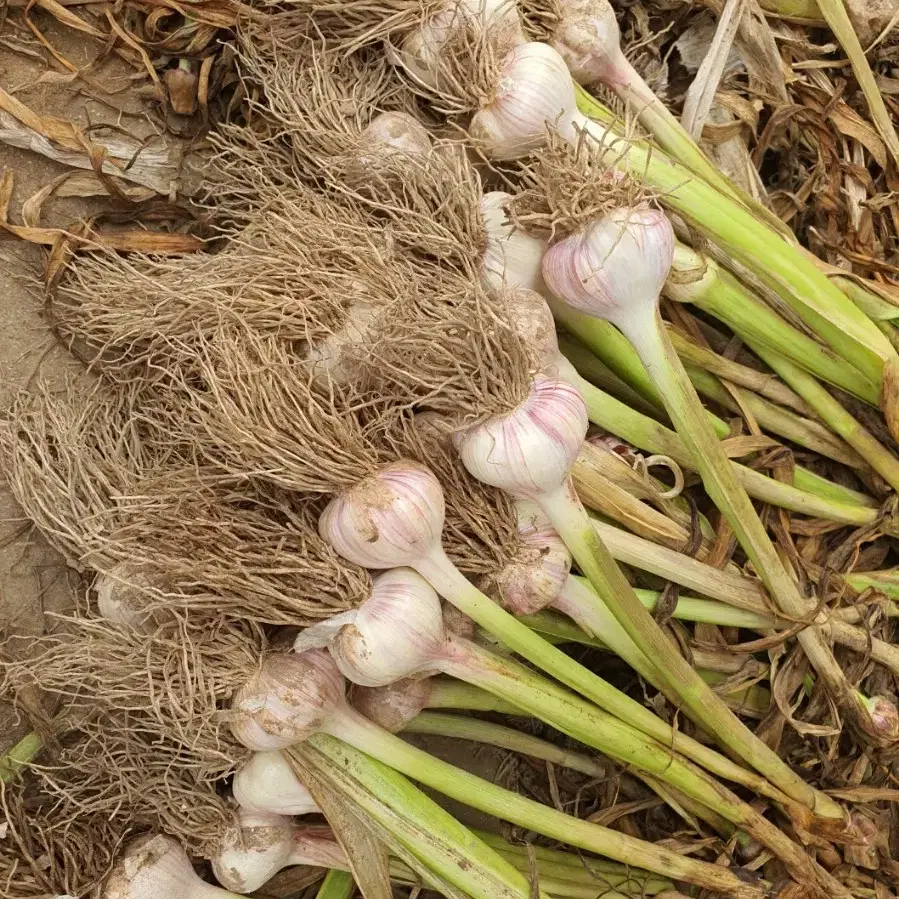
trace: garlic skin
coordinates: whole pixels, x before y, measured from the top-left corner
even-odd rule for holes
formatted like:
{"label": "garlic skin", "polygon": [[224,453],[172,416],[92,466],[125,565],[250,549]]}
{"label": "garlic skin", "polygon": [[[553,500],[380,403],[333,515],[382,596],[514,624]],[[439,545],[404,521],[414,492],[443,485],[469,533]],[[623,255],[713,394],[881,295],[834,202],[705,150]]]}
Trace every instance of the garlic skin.
{"label": "garlic skin", "polygon": [[402,67],[419,83],[432,89],[438,89],[441,78],[441,57],[446,43],[467,29],[490,30],[490,43],[500,54],[525,41],[516,3],[512,0],[449,0],[447,7],[433,16],[403,38],[396,50],[388,45],[388,57],[393,64]]}
{"label": "garlic skin", "polygon": [[258,890],[283,868],[294,865],[346,868],[347,862],[345,855],[328,827],[298,826],[287,817],[270,814],[259,814],[240,811],[233,826],[226,832],[216,857],[211,860],[214,875],[220,884],[227,889],[243,894]]}
{"label": "garlic skin", "polygon": [[642,327],[647,315],[655,315],[659,295],[673,263],[675,242],[672,226],[664,213],[644,204],[637,207],[616,209],[584,230],[553,245],[544,256],[542,269],[546,284],[557,297],[580,312],[611,322],[627,335],[629,327]]}
{"label": "garlic skin", "polygon": [[436,673],[435,660],[440,657],[446,638],[440,599],[432,587],[416,572],[406,567],[385,571],[373,580],[371,597],[358,607],[354,622],[341,628],[330,644],[330,652],[342,674],[354,684],[370,687],[379,687],[413,675]]}
{"label": "garlic skin", "polygon": [[324,724],[344,703],[344,682],[327,652],[313,649],[300,655],[289,653],[272,653],[264,659],[259,670],[236,694],[232,702],[231,730],[236,739],[248,748],[257,751],[282,749],[304,740],[321,729]]}
{"label": "garlic skin", "polygon": [[133,629],[142,633],[150,633],[154,628],[153,616],[143,609],[146,603],[146,595],[153,587],[146,574],[132,564],[119,563],[106,572],[98,572],[94,584],[97,600],[98,612],[104,619]]}
{"label": "garlic skin", "polygon": [[194,870],[184,850],[174,839],[163,835],[150,835],[139,838],[127,845],[115,864],[100,892],[101,899],[234,899],[233,894],[201,880]]}
{"label": "garlic skin", "polygon": [[341,556],[354,563],[370,569],[381,569],[407,566],[412,567],[440,544],[445,514],[445,506],[442,488],[433,474],[421,464],[406,460],[392,464],[331,500],[319,518],[319,533]]}
{"label": "garlic skin", "polygon": [[546,517],[534,503],[520,499],[516,504],[520,547],[513,562],[505,567],[495,578],[496,589],[502,606],[514,615],[527,615],[536,613],[553,604],[557,599],[569,576],[572,560],[571,554]]}
{"label": "garlic skin", "polygon": [[432,146],[432,139],[426,128],[410,114],[400,111],[389,111],[378,114],[362,132],[362,143],[399,152],[411,154],[427,154]]}
{"label": "garlic skin", "polygon": [[260,814],[269,813],[286,816],[305,815],[319,812],[318,806],[281,751],[271,750],[254,753],[246,763],[236,772],[232,781],[232,793],[239,806],[247,812]]}
{"label": "garlic skin", "polygon": [[367,718],[392,733],[400,732],[422,711],[428,706],[431,693],[430,678],[407,678],[381,687],[353,687],[350,696],[352,706]]}
{"label": "garlic skin", "polygon": [[549,41],[566,62],[572,76],[579,84],[586,85],[601,82],[611,87],[627,84],[630,67],[621,49],[619,26],[613,10],[608,0],[557,0],[557,13],[560,21]]}
{"label": "garlic skin", "polygon": [[528,398],[516,409],[456,435],[454,439],[464,466],[478,480],[504,490],[518,498],[539,501],[566,488],[571,470],[587,431],[588,423],[586,408],[578,391],[565,382],[538,375]]}
{"label": "garlic skin", "polygon": [[542,273],[542,259],[546,249],[546,242],[514,227],[509,221],[505,210],[508,203],[513,198],[510,193],[502,191],[490,191],[483,195],[480,202],[480,212],[486,243],[481,265],[481,280],[488,289],[500,290],[504,287],[519,288],[540,292],[545,289]]}
{"label": "garlic skin", "polygon": [[469,128],[470,137],[487,156],[500,161],[518,159],[542,147],[545,141],[547,125],[552,125],[565,139],[576,140],[576,126],[584,120],[577,109],[574,89],[568,68],[563,58],[549,45],[537,42],[528,42],[514,48],[504,58],[498,80],[489,101],[472,118]]}

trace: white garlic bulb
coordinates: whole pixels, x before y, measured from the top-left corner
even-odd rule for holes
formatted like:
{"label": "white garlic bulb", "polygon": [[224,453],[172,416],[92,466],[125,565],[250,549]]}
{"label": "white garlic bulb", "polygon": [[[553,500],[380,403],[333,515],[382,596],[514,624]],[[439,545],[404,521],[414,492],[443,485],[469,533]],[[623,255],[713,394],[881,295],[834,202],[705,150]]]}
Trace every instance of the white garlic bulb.
{"label": "white garlic bulb", "polygon": [[613,10],[608,0],[557,0],[558,23],[549,41],[566,62],[572,77],[579,83],[585,85],[601,82],[611,87],[626,83],[630,67],[620,47],[620,29]]}
{"label": "white garlic bulb", "polygon": [[345,559],[367,568],[378,569],[408,566],[413,568],[417,561],[427,556],[440,543],[445,513],[443,490],[435,477],[425,466],[409,461],[401,461],[388,466],[332,500],[319,518],[319,532]]}
{"label": "white garlic bulb", "polygon": [[195,872],[183,848],[172,838],[163,835],[144,836],[127,845],[117,860],[100,892],[100,899],[238,899],[234,894],[205,882]]}
{"label": "white garlic bulb", "polygon": [[616,209],[583,230],[551,246],[543,258],[543,275],[548,286],[557,297],[569,305],[589,315],[609,321],[627,334],[630,328],[644,326],[647,314],[654,316],[659,295],[670,270],[674,254],[674,236],[672,227],[664,213],[647,205]]}
{"label": "white garlic bulb", "polygon": [[512,49],[503,60],[500,73],[489,102],[472,117],[468,132],[487,156],[500,161],[518,159],[542,147],[545,141],[547,126],[553,126],[564,138],[572,140],[576,138],[576,127],[584,120],[577,109],[574,89],[568,68],[561,56],[549,45],[537,42],[528,42]]}
{"label": "white garlic bulb", "polygon": [[319,811],[317,804],[288,761],[281,751],[269,750],[254,753],[235,774],[232,783],[232,793],[239,805],[248,812],[269,813],[289,816],[311,814]]}
{"label": "white garlic bulb", "polygon": [[478,480],[504,490],[518,498],[539,500],[565,487],[587,431],[588,421],[584,403],[577,390],[565,382],[539,375],[534,381],[531,393],[521,405],[511,412],[494,418],[457,435],[455,441],[462,461],[468,471]]}
{"label": "white garlic bulb", "polygon": [[481,277],[486,287],[496,290],[506,287],[518,287],[540,292],[546,288],[543,282],[541,263],[546,249],[546,242],[514,227],[509,221],[505,209],[513,195],[503,191],[491,191],[484,194],[480,203],[481,218],[486,239],[486,246],[482,256]]}

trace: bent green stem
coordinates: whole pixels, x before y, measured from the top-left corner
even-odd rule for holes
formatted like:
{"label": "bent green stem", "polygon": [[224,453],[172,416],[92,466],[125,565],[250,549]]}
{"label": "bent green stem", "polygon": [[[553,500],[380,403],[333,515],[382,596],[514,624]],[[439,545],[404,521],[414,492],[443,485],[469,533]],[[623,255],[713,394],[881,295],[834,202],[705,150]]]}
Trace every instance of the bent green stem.
{"label": "bent green stem", "polygon": [[457,801],[548,837],[666,877],[691,883],[746,899],[761,899],[762,892],[726,869],[694,860],[657,845],[653,845],[618,832],[572,817],[505,789],[433,757],[375,726],[359,715],[340,715],[329,729],[330,734],[314,734],[306,743],[341,764],[349,766],[354,758],[353,747],[415,780]]}
{"label": "bent green stem", "polygon": [[[734,462],[735,475],[754,498],[797,513],[855,526],[864,526],[877,520],[876,502],[863,494],[838,485],[797,466],[794,473],[794,485],[782,483]],[[643,450],[669,456],[684,468],[695,469],[692,458],[680,438],[675,432],[646,415],[634,410],[580,377],[574,385],[582,395],[591,422]],[[724,438],[729,434],[728,425],[708,414],[713,424]],[[579,365],[578,356],[573,352],[572,360]]]}
{"label": "bent green stem", "polygon": [[[644,315],[627,323],[626,332],[662,396],[675,427],[691,454],[707,493],[731,526],[740,544],[754,565],[778,609],[788,617],[798,621],[810,612],[809,603],[801,596],[795,583],[785,569],[748,496],[735,477],[731,465],[709,423],[701,404],[662,325],[657,310],[651,309]],[[840,709],[865,733],[873,732],[869,713],[837,662],[821,629],[813,624],[799,633],[798,639],[806,655]],[[628,608],[611,605],[612,610],[627,628],[651,637],[651,628],[628,622]],[[689,710],[708,719],[708,711],[699,700],[700,694],[684,690]],[[692,681],[700,680],[677,653],[672,653],[685,678],[692,671]],[[727,743],[731,751],[740,753],[739,745]],[[653,619],[640,607],[648,622]],[[715,695],[704,684],[706,695]],[[659,649],[664,641],[655,638]]]}

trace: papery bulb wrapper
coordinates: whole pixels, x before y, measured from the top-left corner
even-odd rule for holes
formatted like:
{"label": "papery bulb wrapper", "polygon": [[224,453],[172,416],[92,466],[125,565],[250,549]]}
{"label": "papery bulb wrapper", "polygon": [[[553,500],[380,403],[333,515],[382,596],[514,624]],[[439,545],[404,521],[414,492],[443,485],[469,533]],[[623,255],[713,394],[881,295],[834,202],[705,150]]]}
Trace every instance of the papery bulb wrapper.
{"label": "papery bulb wrapper", "polygon": [[542,275],[542,258],[546,250],[546,242],[515,227],[507,218],[506,207],[513,195],[502,191],[492,191],[484,194],[480,203],[481,218],[486,239],[486,245],[482,258],[481,277],[485,286],[495,290],[518,287],[539,292],[545,288]]}
{"label": "papery bulb wrapper", "polygon": [[329,717],[344,704],[345,683],[329,653],[322,650],[313,650],[300,655],[289,653],[274,653],[265,658],[259,671],[236,694],[232,702],[231,728],[234,735],[242,744],[256,751],[281,749],[302,741],[320,730]]}
{"label": "papery bulb wrapper", "polygon": [[546,517],[535,504],[520,499],[516,504],[520,545],[514,560],[498,573],[495,579],[498,596],[503,607],[515,615],[529,615],[540,611],[555,602],[569,576],[572,561],[571,554]]}
{"label": "papery bulb wrapper", "polygon": [[446,639],[440,600],[433,588],[419,575],[410,569],[398,568],[383,573],[373,580],[371,596],[357,608],[354,621],[340,629],[331,642],[330,651],[338,667],[347,679],[362,686],[379,687],[416,674],[426,674],[434,672]]}
{"label": "papery bulb wrapper", "polygon": [[558,51],[568,66],[572,77],[583,86],[601,82],[614,88],[626,81],[629,66],[620,46],[620,29],[614,12],[608,0],[557,0],[557,13],[559,21],[550,40],[551,45]]}
{"label": "papery bulb wrapper", "polygon": [[366,479],[330,502],[319,519],[319,533],[346,559],[365,568],[378,569],[412,566],[439,545],[444,524],[445,508],[442,488],[433,474],[422,465],[409,461],[402,461],[386,467],[377,474]]}
{"label": "papery bulb wrapper", "polygon": [[248,812],[267,813],[289,816],[311,814],[319,811],[318,806],[305,786],[298,778],[288,760],[281,751],[272,750],[254,753],[246,763],[235,773],[232,783],[232,792],[239,805]]}
{"label": "papery bulb wrapper", "polygon": [[506,491],[519,498],[536,500],[565,486],[587,431],[588,421],[584,403],[578,391],[563,381],[538,376],[527,399],[514,410],[456,435],[456,445],[466,469],[478,480]]}
{"label": "papery bulb wrapper", "polygon": [[228,899],[227,894],[222,890],[204,882],[195,872],[183,848],[172,838],[162,835],[141,837],[127,845],[113,867],[100,893],[101,899]]}
{"label": "papery bulb wrapper", "polygon": [[351,704],[365,717],[392,733],[396,733],[404,729],[428,704],[431,692],[430,678],[409,678],[381,687],[353,687],[351,694]]}
{"label": "papery bulb wrapper", "polygon": [[553,126],[566,140],[576,137],[575,123],[580,120],[570,74],[564,60],[555,50],[546,44],[530,42],[514,48],[505,57],[490,101],[473,116],[469,128],[470,135],[485,155],[500,161],[518,159],[542,147],[545,143],[547,126]]}
{"label": "papery bulb wrapper", "polygon": [[551,246],[543,258],[543,274],[547,285],[557,297],[572,307],[592,316],[611,322],[627,333],[628,327],[645,321],[648,314],[654,315],[660,293],[671,267],[675,241],[672,227],[664,213],[647,206],[616,209],[585,229]]}

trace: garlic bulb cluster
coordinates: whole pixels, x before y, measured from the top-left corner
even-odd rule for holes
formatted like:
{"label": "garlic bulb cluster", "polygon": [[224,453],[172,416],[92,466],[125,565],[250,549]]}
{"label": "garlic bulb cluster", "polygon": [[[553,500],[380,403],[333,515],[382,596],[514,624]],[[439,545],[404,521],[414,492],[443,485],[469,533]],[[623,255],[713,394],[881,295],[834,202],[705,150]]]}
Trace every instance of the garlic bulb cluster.
{"label": "garlic bulb cluster", "polygon": [[[326,623],[329,650],[338,668],[345,677],[355,684],[370,687],[382,686],[413,675],[429,675],[437,672],[446,637],[440,600],[433,588],[416,572],[407,568],[397,568],[382,573],[373,580],[371,596],[354,611],[341,616],[342,623],[335,629],[330,622]],[[298,635],[294,650],[302,652],[309,643],[309,634],[316,632],[317,624]]]}
{"label": "garlic bulb cluster", "polygon": [[608,0],[556,0],[557,25],[548,43],[557,50],[568,66],[572,77],[580,84],[585,85],[601,82],[611,87],[627,84],[632,69],[622,51],[620,41],[620,29],[614,12]]}
{"label": "garlic bulb cluster", "polygon": [[516,616],[533,614],[553,604],[568,579],[572,561],[571,554],[546,517],[534,503],[519,499],[516,503],[520,547],[513,562],[506,566],[495,578],[496,591],[501,604]]}
{"label": "garlic bulb cluster", "polygon": [[319,532],[341,556],[363,567],[374,569],[413,567],[440,546],[445,514],[445,504],[442,488],[434,475],[425,466],[409,461],[401,461],[387,466],[332,500],[320,516]]}
{"label": "garlic bulb cluster", "polygon": [[461,459],[467,470],[480,481],[504,490],[517,498],[539,501],[549,495],[556,494],[567,486],[571,470],[587,432],[588,420],[584,402],[576,389],[565,382],[539,375],[534,381],[531,393],[521,405],[511,412],[494,418],[457,435],[454,440]]}
{"label": "garlic bulb cluster", "polygon": [[248,813],[269,813],[288,816],[311,814],[320,811],[317,804],[281,751],[269,750],[254,753],[246,763],[235,773],[232,783],[232,793],[239,806]]}
{"label": "garlic bulb cluster", "polygon": [[302,654],[272,653],[263,660],[259,670],[236,694],[232,702],[231,731],[245,747],[258,751],[282,749],[304,740],[321,729],[325,723],[344,703],[344,682],[327,652],[313,650]]}
{"label": "garlic bulb cluster", "polygon": [[237,815],[234,824],[225,834],[216,856],[211,860],[214,875],[219,883],[227,889],[240,893],[250,893],[259,889],[283,868],[295,865],[346,868],[346,857],[327,826],[297,825],[288,818],[274,814],[258,813],[241,810]]}
{"label": "garlic bulb cluster", "polygon": [[422,711],[428,706],[432,690],[430,678],[406,678],[381,687],[374,688],[353,686],[350,697],[352,706],[364,716],[389,732],[394,733],[401,731]]}
{"label": "garlic bulb cluster", "polygon": [[486,287],[496,290],[515,287],[540,292],[545,289],[542,274],[542,259],[546,249],[546,242],[514,227],[508,219],[506,208],[513,195],[503,191],[491,191],[484,194],[480,203],[480,212],[486,244],[482,259],[481,278]]}
{"label": "garlic bulb cluster", "polygon": [[544,255],[542,269],[546,284],[558,298],[579,311],[613,323],[630,338],[635,329],[641,329],[655,316],[659,295],[673,263],[675,242],[672,226],[663,212],[642,204],[636,207],[617,208],[583,230],[554,244]]}
{"label": "garlic bulb cluster", "polygon": [[162,835],[142,837],[127,845],[113,868],[100,892],[100,899],[238,899],[232,893],[203,881],[195,872],[183,848],[172,838]]}
{"label": "garlic bulb cluster", "polygon": [[565,139],[576,140],[578,128],[583,126],[586,120],[578,111],[570,73],[564,59],[549,45],[537,42],[529,42],[513,48],[503,60],[496,84],[488,102],[473,116],[468,129],[471,137],[486,155],[499,161],[514,160],[533,152],[543,146],[548,125],[554,127]]}

